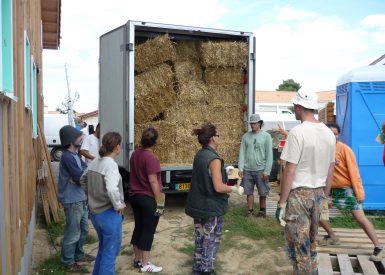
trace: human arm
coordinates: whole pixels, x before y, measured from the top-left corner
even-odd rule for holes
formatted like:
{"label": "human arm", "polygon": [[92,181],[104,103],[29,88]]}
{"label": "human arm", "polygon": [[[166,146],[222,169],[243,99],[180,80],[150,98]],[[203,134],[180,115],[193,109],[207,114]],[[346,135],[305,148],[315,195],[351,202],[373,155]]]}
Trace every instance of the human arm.
{"label": "human arm", "polygon": [[162,215],[164,211],[165,201],[165,194],[161,192],[159,186],[157,176],[156,174],[151,174],[147,176],[150,183],[151,188],[154,194],[157,205],[156,211],[155,211],[154,215],[159,216],[161,216]]}
{"label": "human arm", "polygon": [[63,154],[61,162],[61,166],[66,170],[70,178],[71,183],[80,184],[79,182],[84,170],[85,170],[87,166],[83,167],[84,162],[82,162],[79,156],[74,154]]}
{"label": "human arm", "polygon": [[226,184],[222,182],[221,162],[219,159],[215,159],[210,162],[210,163],[209,167],[212,179],[214,190],[219,193],[228,193],[235,192],[242,196],[243,193],[243,187],[236,185],[238,186],[229,186]]}
{"label": "human arm", "polygon": [[244,161],[245,157],[245,152],[246,148],[245,141],[245,134],[242,138],[242,139],[239,152],[238,169],[239,169],[238,173],[241,178],[243,178]]}
{"label": "human arm", "polygon": [[84,156],[86,159],[92,160],[96,157],[92,155],[91,155],[89,151],[87,150],[85,150],[81,149],[80,151],[80,155]]}
{"label": "human arm", "polygon": [[88,169],[86,169],[82,175],[79,182],[80,182],[80,185],[83,189],[86,195],[88,195]]}
{"label": "human arm", "polygon": [[265,151],[266,161],[265,168],[263,174],[263,180],[267,181],[271,172],[273,161],[273,157],[272,140],[270,134],[267,134],[266,140],[265,143]]}
{"label": "human arm", "polygon": [[354,153],[347,145],[346,148],[344,156],[348,173],[348,175],[358,202],[360,203],[364,200],[365,196],[361,178]]}
{"label": "human arm", "polygon": [[333,162],[329,164],[328,172],[324,189],[324,193],[325,197],[328,197],[330,192],[332,180],[333,180],[333,176],[335,165],[335,163]]}
{"label": "human arm", "polygon": [[107,194],[115,210],[121,213],[123,212],[121,211],[125,208],[125,204],[121,199],[121,195],[119,191],[120,176],[118,168],[116,164],[114,165],[108,169],[104,177],[104,182],[105,180],[106,186]]}
{"label": "human arm", "polygon": [[283,175],[283,180],[281,185],[281,189],[280,198],[278,202],[280,205],[286,204],[288,197],[292,187],[295,175],[297,164],[292,163],[290,162],[286,162]]}

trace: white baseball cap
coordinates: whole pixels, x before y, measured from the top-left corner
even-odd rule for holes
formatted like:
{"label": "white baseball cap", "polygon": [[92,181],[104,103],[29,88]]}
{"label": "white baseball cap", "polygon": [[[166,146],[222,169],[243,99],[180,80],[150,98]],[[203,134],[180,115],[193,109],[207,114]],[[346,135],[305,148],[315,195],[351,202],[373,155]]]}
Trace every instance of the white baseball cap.
{"label": "white baseball cap", "polygon": [[252,114],[250,117],[249,121],[247,122],[250,123],[259,123],[257,122],[262,121],[259,114]]}
{"label": "white baseball cap", "polygon": [[302,91],[300,89],[292,100],[292,103],[296,105],[300,105],[308,109],[317,110],[318,108],[318,97],[316,93],[307,91]]}

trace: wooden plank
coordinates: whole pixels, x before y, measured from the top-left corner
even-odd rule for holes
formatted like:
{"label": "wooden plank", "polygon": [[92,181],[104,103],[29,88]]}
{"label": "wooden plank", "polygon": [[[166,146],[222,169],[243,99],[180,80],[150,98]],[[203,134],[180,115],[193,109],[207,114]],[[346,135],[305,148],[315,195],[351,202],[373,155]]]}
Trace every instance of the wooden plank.
{"label": "wooden plank", "polygon": [[328,254],[320,253],[318,253],[318,269],[319,275],[328,275],[333,274],[333,270],[330,258]]}
{"label": "wooden plank", "polygon": [[360,266],[362,270],[363,274],[368,275],[378,274],[378,271],[374,263],[369,260],[369,256],[365,255],[357,255],[357,258],[359,262]]}
{"label": "wooden plank", "polygon": [[368,249],[350,248],[341,248],[336,246],[334,247],[328,246],[330,247],[317,246],[317,252],[322,253],[336,254],[340,254],[357,255],[357,254],[364,255],[371,255],[373,251],[372,249]]}
{"label": "wooden plank", "polygon": [[354,273],[353,268],[351,263],[350,258],[347,254],[337,254],[338,263],[340,270],[341,275],[350,275]]}

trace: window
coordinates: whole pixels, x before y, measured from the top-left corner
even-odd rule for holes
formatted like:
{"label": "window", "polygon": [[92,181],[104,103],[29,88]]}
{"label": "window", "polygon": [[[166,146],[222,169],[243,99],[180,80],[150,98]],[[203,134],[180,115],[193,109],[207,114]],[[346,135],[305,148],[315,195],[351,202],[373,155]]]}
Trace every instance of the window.
{"label": "window", "polygon": [[2,92],[9,93],[13,95],[13,54],[12,21],[12,0],[1,0],[1,11],[0,16],[1,20],[0,23],[1,27],[1,31],[0,36],[1,40],[0,42],[2,50],[0,52],[0,89]]}
{"label": "window", "polygon": [[31,73],[32,71],[31,79],[31,83],[32,103],[32,122],[33,138],[37,138],[37,110],[38,112],[37,103],[38,96],[37,91],[37,66],[34,60],[33,55],[31,58]]}
{"label": "window", "polygon": [[24,32],[24,91],[25,107],[30,108],[31,108],[31,62],[30,47],[30,43],[26,32]]}

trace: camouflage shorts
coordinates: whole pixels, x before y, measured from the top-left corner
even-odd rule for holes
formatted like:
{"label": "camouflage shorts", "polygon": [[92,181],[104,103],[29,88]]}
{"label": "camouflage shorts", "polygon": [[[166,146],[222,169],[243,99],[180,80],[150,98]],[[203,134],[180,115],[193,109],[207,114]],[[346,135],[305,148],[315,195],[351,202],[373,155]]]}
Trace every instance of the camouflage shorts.
{"label": "camouflage shorts", "polygon": [[333,206],[339,208],[339,209],[356,210],[363,210],[363,207],[361,203],[358,203],[354,192],[353,189],[348,187],[349,188],[338,188],[332,189],[332,200]]}
{"label": "camouflage shorts", "polygon": [[293,266],[294,274],[318,274],[316,244],[316,237],[318,233],[318,226],[324,195],[323,188],[309,189],[311,188],[298,188],[291,191],[287,202],[285,218],[286,222],[285,230],[286,246],[287,255]]}

